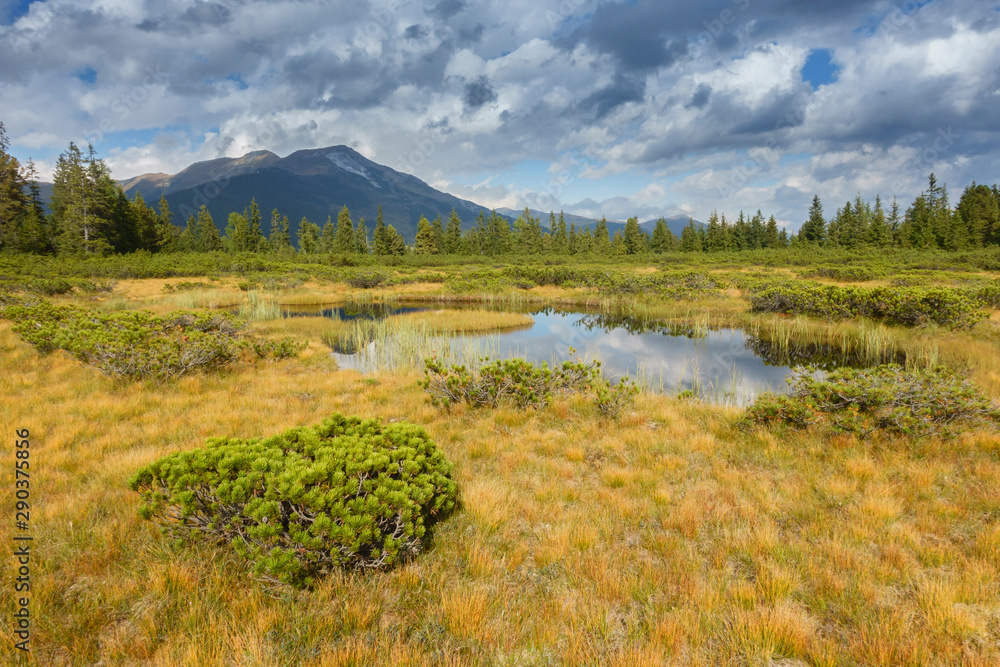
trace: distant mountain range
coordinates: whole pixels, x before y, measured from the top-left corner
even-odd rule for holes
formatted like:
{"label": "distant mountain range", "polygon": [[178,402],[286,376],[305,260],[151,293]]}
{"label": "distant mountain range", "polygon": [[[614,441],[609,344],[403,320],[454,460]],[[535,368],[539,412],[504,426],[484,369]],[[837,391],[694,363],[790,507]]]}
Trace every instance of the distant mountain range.
{"label": "distant mountain range", "polygon": [[372,162],[346,145],[298,151],[282,159],[270,151],[256,151],[239,158],[222,158],[193,164],[177,174],[146,174],[122,182],[128,198],[139,194],[152,206],[164,195],[174,215],[174,223],[181,225],[204,204],[221,230],[225,227],[229,213],[245,210],[254,198],[262,214],[264,231],[268,234],[271,211],[275,209],[289,218],[294,239],[303,217],[322,226],[331,215],[335,222],[338,212],[346,204],[354,223],[364,216],[369,232],[374,226],[380,204],[385,222],[392,225],[411,243],[415,237],[420,216],[432,219],[440,214],[445,222],[454,207],[466,228],[471,227],[480,211],[487,215],[491,212],[484,207],[437,190],[415,177]]}
{"label": "distant mountain range", "polygon": [[[370,231],[374,226],[380,204],[385,222],[394,226],[408,242],[413,242],[421,215],[431,219],[440,214],[445,223],[453,208],[457,211],[464,229],[472,228],[479,213],[490,214],[489,208],[437,190],[415,177],[375,163],[346,145],[299,151],[283,158],[269,151],[255,151],[238,158],[223,158],[195,163],[174,175],[159,173],[144,174],[121,182],[129,199],[139,193],[152,206],[164,195],[174,215],[174,224],[181,225],[203,205],[207,207],[220,231],[225,228],[229,213],[245,210],[254,198],[261,212],[263,232],[268,234],[271,211],[275,209],[289,218],[294,240],[303,217],[322,226],[329,215],[336,221],[337,212],[346,204],[354,222],[363,216]],[[574,223],[579,229],[596,227],[598,220],[565,213],[566,224]],[[672,232],[678,236],[690,220],[686,215],[665,218]],[[522,211],[498,208],[497,213],[513,221]],[[549,212],[531,211],[546,228],[549,224]],[[624,230],[624,223],[608,221],[610,234]],[[652,234],[656,219],[643,222],[639,226]]]}

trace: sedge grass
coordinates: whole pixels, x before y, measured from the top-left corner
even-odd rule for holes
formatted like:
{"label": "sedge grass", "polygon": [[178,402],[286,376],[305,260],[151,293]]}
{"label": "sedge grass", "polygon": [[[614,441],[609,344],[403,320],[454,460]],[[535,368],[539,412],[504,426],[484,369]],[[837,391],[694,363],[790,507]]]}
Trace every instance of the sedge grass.
{"label": "sedge grass", "polygon": [[[32,665],[177,665],[542,664],[659,665],[663,664],[992,665],[1000,663],[999,527],[1000,441],[994,432],[969,432],[952,441],[860,441],[852,435],[821,437],[813,432],[743,433],[732,428],[739,409],[645,393],[612,429],[583,396],[560,398],[540,411],[454,409],[446,415],[428,404],[416,371],[401,369],[364,375],[347,369],[333,374],[320,362],[327,352],[314,345],[300,359],[186,377],[174,383],[117,385],[62,353],[40,356],[0,321],[1,422],[32,431]],[[204,445],[205,438],[263,436],[320,421],[334,411],[421,424],[455,466],[464,508],[436,530],[433,548],[411,563],[383,573],[335,573],[311,591],[274,590],[254,581],[225,545],[174,545],[137,514],[139,500],[126,486],[131,473],[167,454]],[[987,328],[959,334],[930,329],[890,331],[890,343],[874,335],[870,348],[898,346],[910,356],[924,350],[946,363],[964,364],[988,393],[1000,395],[1000,335]],[[734,298],[714,313],[699,306],[646,303],[647,312],[723,322],[774,326],[788,319],[749,317]],[[276,332],[295,327],[317,336],[315,317],[264,321],[254,326]],[[12,559],[0,559],[0,588],[12,591],[16,576]],[[0,631],[0,655],[14,656],[13,635]],[[863,338],[860,326],[828,333],[845,341]],[[13,507],[13,485],[0,485],[0,506]],[[1,522],[0,541],[11,543],[13,524]],[[0,454],[14,460],[9,440]]]}

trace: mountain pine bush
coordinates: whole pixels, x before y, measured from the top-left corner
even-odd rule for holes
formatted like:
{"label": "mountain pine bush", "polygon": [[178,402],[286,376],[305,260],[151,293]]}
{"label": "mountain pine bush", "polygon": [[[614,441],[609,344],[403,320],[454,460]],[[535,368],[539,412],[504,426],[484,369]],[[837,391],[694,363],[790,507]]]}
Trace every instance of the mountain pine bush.
{"label": "mountain pine bush", "polygon": [[798,428],[828,426],[834,431],[857,433],[861,438],[877,433],[915,437],[939,436],[948,437],[956,435],[961,428],[1000,425],[1000,410],[970,381],[945,368],[907,370],[897,365],[886,365],[867,369],[843,369],[831,372],[822,380],[802,372],[791,381],[792,391],[787,395],[764,393],[749,407],[739,423],[742,428],[783,425]]}
{"label": "mountain pine bush", "polygon": [[129,483],[144,499],[139,513],[162,524],[168,533],[181,537],[206,534],[230,545],[247,560],[256,578],[307,587],[335,569],[385,569],[421,552],[429,545],[432,528],[455,510],[459,491],[451,475],[452,467],[421,427],[405,423],[387,424],[336,414],[317,425],[292,429],[266,439],[211,438],[205,448],[173,454],[139,470]]}

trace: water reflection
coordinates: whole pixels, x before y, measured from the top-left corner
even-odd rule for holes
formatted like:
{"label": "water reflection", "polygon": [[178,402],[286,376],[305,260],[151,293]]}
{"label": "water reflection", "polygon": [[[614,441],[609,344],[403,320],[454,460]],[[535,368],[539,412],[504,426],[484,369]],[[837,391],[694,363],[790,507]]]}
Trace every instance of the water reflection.
{"label": "water reflection", "polygon": [[[832,346],[776,344],[738,329],[667,323],[650,318],[548,308],[529,311],[535,323],[526,329],[483,335],[454,336],[450,339],[453,347],[468,349],[474,347],[494,357],[520,357],[535,362],[560,362],[574,355],[586,360],[600,359],[606,375],[613,379],[627,376],[640,379],[648,388],[669,393],[688,391],[709,400],[740,405],[746,404],[764,390],[785,391],[794,368],[808,365],[827,370],[846,365],[865,366],[860,358],[842,355]],[[380,319],[394,314],[430,310],[425,307],[392,306],[335,308],[293,313],[288,315],[322,315],[339,319]],[[362,355],[354,354],[354,350],[340,349],[334,355],[341,367],[369,371]],[[896,354],[884,361],[901,361]]]}

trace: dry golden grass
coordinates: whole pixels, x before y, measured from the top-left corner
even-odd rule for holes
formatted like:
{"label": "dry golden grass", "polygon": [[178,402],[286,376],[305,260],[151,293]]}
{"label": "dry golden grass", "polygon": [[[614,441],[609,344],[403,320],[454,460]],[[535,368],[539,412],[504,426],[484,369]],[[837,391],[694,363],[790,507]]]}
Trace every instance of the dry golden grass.
{"label": "dry golden grass", "polygon": [[[332,370],[316,342],[300,358],[184,378],[174,384],[117,386],[61,353],[42,358],[0,321],[1,421],[8,429],[29,428],[32,435],[33,665],[182,665],[665,665],[887,665],[914,664],[994,665],[1000,663],[1000,437],[994,433],[969,433],[955,441],[863,442],[848,436],[741,434],[731,426],[738,411],[646,394],[618,424],[603,422],[585,398],[565,399],[540,412],[476,411],[459,406],[447,415],[429,405],[413,373],[370,375]],[[171,452],[198,447],[209,436],[259,436],[318,421],[334,411],[421,424],[454,464],[465,507],[437,529],[433,550],[389,573],[332,575],[313,591],[272,590],[252,580],[230,550],[208,544],[176,548],[137,515],[138,498],[126,485],[134,470]],[[998,376],[996,344],[990,337],[923,332],[906,336],[933,336],[942,355],[988,357],[972,368],[977,381]],[[313,338],[321,318],[294,318],[255,325],[271,332]],[[651,305],[649,309],[697,318],[704,307]],[[0,559],[0,591],[13,591],[12,560]],[[11,474],[0,488],[0,507],[12,508]],[[13,656],[11,635],[0,632],[0,656]],[[11,521],[0,522],[0,542],[11,544]],[[735,305],[722,301],[723,317],[740,318]],[[9,438],[0,450],[8,464],[14,458]]]}

